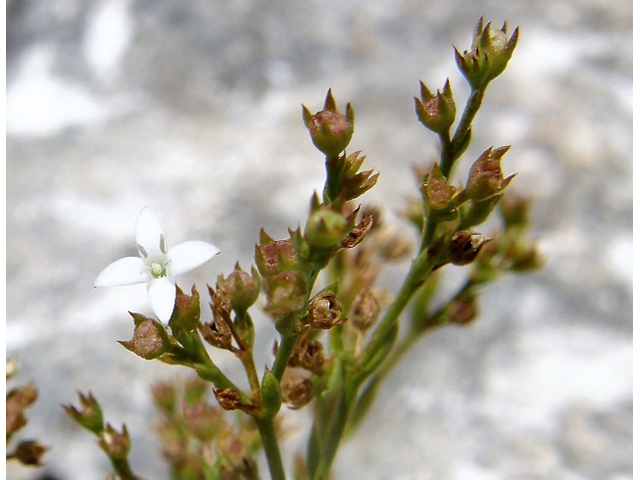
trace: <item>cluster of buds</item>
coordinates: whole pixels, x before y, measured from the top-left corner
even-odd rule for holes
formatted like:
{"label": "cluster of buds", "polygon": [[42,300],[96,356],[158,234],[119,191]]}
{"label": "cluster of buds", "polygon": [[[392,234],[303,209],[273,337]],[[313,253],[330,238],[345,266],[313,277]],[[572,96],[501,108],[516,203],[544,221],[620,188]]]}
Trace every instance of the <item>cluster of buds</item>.
{"label": "cluster of buds", "polygon": [[490,22],[483,26],[484,21],[481,17],[475,27],[472,39],[472,44],[469,51],[465,50],[462,54],[455,48],[455,56],[458,67],[474,90],[483,89],[492,80],[501,74],[505,69],[517,44],[519,31],[517,27],[509,38],[507,34],[507,23],[505,22],[501,29],[494,29]]}
{"label": "cluster of buds", "polygon": [[422,81],[420,82],[421,100],[414,96],[416,113],[420,122],[428,129],[442,135],[448,133],[456,117],[456,107],[452,91],[449,80],[447,79],[441,93],[438,89],[435,96]]}
{"label": "cluster of buds", "polygon": [[350,142],[354,132],[354,126],[355,114],[349,102],[346,107],[346,115],[339,112],[332,94],[331,89],[329,89],[325,99],[324,108],[315,114],[311,113],[308,108],[303,105],[303,119],[306,126],[310,133],[312,141],[316,148],[329,157],[335,157],[344,151]]}
{"label": "cluster of buds", "polygon": [[[257,445],[256,433],[247,422],[239,422],[234,426],[229,424],[222,409],[210,404],[205,397],[209,385],[195,376],[180,385],[177,381],[155,384],[152,388],[154,400],[161,413],[161,421],[156,427],[162,444],[162,454],[172,467],[176,478],[204,478],[216,471],[215,478],[231,479],[236,478],[257,479],[255,475],[247,475],[251,471],[257,471],[251,455]],[[247,474],[243,476],[237,476],[241,471]]]}

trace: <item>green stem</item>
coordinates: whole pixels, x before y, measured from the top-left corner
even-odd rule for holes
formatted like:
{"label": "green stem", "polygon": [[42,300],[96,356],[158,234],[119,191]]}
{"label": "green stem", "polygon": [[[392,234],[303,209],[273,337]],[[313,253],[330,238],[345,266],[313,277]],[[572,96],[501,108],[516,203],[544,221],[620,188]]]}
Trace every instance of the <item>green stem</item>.
{"label": "green stem", "polygon": [[480,108],[484,94],[484,89],[477,89],[472,91],[468,99],[452,140],[445,142],[441,137],[442,147],[440,168],[443,175],[448,179],[454,163],[464,152],[468,145],[468,137],[471,125],[476,114]]}
{"label": "green stem", "polygon": [[255,418],[259,431],[271,475],[271,480],[286,480],[286,477],[282,461],[275,429],[274,424],[273,417],[268,417],[266,418]]}
{"label": "green stem", "polygon": [[137,477],[136,477],[132,471],[128,461],[126,458],[121,459],[117,459],[112,457],[109,457],[115,472],[125,480],[141,480]]}
{"label": "green stem", "polygon": [[342,158],[339,154],[331,157],[326,157],[325,161],[326,175],[326,179],[324,191],[325,203],[331,203],[339,196],[342,185],[341,184],[341,172],[343,164]]}

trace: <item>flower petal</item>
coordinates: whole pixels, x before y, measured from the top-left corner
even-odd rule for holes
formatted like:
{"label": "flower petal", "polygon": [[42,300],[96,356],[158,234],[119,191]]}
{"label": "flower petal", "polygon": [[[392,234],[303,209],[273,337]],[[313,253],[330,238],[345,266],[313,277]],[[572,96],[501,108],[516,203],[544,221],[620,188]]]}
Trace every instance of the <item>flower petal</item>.
{"label": "flower petal", "polygon": [[113,262],[102,270],[94,282],[94,287],[103,287],[127,285],[139,283],[145,283],[148,279],[148,275],[143,270],[145,263],[140,257],[126,257]]}
{"label": "flower petal", "polygon": [[135,237],[137,245],[143,247],[147,255],[141,252],[145,256],[153,257],[164,254],[161,246],[164,236],[158,219],[148,207],[144,207],[139,214],[136,220],[135,229]]}
{"label": "flower petal", "polygon": [[153,310],[157,317],[164,323],[168,323],[171,317],[175,305],[176,291],[175,282],[172,277],[168,276],[167,277],[155,278],[151,279],[147,285],[147,290],[150,303]]}
{"label": "flower petal", "polygon": [[177,275],[191,270],[205,263],[220,252],[219,248],[209,243],[202,241],[189,241],[180,244],[169,250],[168,255],[171,262],[170,268],[173,276]]}

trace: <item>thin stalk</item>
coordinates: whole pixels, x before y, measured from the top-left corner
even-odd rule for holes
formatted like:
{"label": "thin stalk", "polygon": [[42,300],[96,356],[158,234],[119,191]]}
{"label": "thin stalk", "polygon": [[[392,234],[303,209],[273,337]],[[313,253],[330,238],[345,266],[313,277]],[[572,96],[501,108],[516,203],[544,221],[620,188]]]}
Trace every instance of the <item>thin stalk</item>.
{"label": "thin stalk", "polygon": [[259,431],[271,475],[271,480],[286,480],[286,477],[279,448],[278,442],[274,425],[273,417],[267,417],[265,418],[255,418]]}

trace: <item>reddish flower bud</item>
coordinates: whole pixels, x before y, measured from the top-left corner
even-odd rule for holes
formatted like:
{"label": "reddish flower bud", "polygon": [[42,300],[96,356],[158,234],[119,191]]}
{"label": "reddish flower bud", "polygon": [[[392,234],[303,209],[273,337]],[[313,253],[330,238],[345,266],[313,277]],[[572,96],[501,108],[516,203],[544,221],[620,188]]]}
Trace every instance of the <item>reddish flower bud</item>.
{"label": "reddish flower bud", "polygon": [[216,285],[219,290],[223,291],[229,299],[232,309],[236,311],[246,311],[257,299],[260,292],[260,277],[256,269],[252,267],[251,274],[241,269],[239,263],[237,263],[233,272],[225,279],[222,273],[218,278]]}
{"label": "reddish flower bud", "polygon": [[509,184],[516,174],[512,175],[504,179],[502,169],[501,160],[511,146],[505,146],[494,149],[491,147],[483,152],[470,169],[465,190],[466,195],[469,199],[478,201],[487,199],[496,195],[503,191]]}
{"label": "reddish flower bud", "polygon": [[454,186],[450,184],[441,172],[437,163],[434,163],[433,166],[424,183],[421,187],[421,191],[427,204],[431,209],[439,211],[446,209],[457,190]]}
{"label": "reddish flower bud", "polygon": [[277,275],[285,271],[297,270],[299,263],[297,254],[295,250],[291,239],[281,240],[277,241],[270,238],[262,228],[260,235],[260,244],[255,247],[255,259],[256,265],[261,275],[265,277]]}
{"label": "reddish flower bud", "polygon": [[128,341],[118,341],[123,347],[144,359],[151,360],[159,357],[164,354],[172,352],[179,348],[176,341],[170,337],[163,324],[154,319],[135,313],[130,313],[133,318],[135,326],[132,340]]}
{"label": "reddish flower bud", "polygon": [[325,102],[324,109],[314,115],[303,105],[303,120],[310,133],[312,141],[316,147],[328,157],[336,156],[345,150],[353,135],[355,115],[350,103],[346,106],[346,115],[342,114],[337,110],[335,102],[330,89],[328,90]]}

